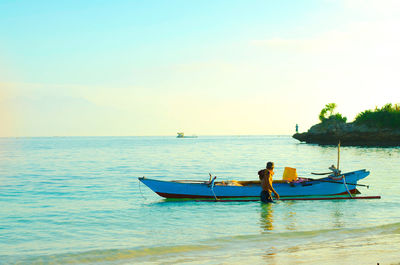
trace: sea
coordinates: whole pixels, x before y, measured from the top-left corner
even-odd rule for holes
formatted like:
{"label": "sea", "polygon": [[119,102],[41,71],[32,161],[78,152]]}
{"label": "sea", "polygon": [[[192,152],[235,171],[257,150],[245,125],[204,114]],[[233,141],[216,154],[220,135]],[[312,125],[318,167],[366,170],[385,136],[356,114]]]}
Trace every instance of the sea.
{"label": "sea", "polygon": [[279,201],[269,204],[257,202],[210,202],[166,200],[160,197],[138,181],[141,176],[163,180],[208,180],[210,174],[220,180],[258,180],[257,172],[269,161],[275,162],[275,179],[281,179],[285,167],[296,167],[299,177],[314,177],[311,172],[329,172],[328,167],[337,164],[338,146],[321,146],[301,143],[289,136],[200,136],[196,138],[177,138],[173,136],[153,137],[66,137],[0,138],[0,264],[252,264],[400,264],[400,148],[340,147],[340,168],[343,172],[364,169],[370,171],[370,175],[358,183],[370,186],[358,188],[364,196],[380,195],[382,199],[321,201]]}

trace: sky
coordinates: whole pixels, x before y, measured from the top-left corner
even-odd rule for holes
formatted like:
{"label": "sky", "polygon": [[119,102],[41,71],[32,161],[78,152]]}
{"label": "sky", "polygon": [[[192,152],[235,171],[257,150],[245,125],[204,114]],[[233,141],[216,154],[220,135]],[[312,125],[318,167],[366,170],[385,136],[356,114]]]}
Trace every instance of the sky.
{"label": "sky", "polygon": [[132,136],[173,135],[181,131],[188,135],[292,135],[297,123],[302,133],[318,122],[318,114],[326,104],[336,102],[338,112],[352,121],[359,112],[389,103],[400,103],[400,1],[394,0],[337,0],[271,1],[259,0],[128,0],[59,1],[45,0],[0,0],[0,137],[75,136]]}

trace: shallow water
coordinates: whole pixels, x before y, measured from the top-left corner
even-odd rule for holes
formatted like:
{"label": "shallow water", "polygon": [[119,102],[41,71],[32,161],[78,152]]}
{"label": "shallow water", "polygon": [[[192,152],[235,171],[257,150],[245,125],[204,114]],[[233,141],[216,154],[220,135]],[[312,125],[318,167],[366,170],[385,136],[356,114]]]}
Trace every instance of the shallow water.
{"label": "shallow water", "polygon": [[0,138],[0,264],[135,264],[139,263],[186,264],[239,264],[243,263],[268,264],[385,264],[400,262],[400,148],[372,148],[342,147],[340,165],[343,172],[366,168],[372,174],[359,183],[371,185],[369,189],[359,187],[363,195],[382,195],[381,200],[307,201],[283,201],[265,205],[258,202],[222,202],[166,201],[138,182],[137,177],[144,176],[168,180],[175,179],[196,179],[207,180],[209,171],[220,180],[238,179],[247,180],[258,179],[257,171],[265,166],[265,161],[275,161],[275,178],[281,178],[285,166],[296,167],[299,176],[307,177],[312,172],[326,172],[330,164],[336,164],[337,148],[302,144],[287,136],[223,136],[180,139],[173,137],[64,137],[42,138]]}

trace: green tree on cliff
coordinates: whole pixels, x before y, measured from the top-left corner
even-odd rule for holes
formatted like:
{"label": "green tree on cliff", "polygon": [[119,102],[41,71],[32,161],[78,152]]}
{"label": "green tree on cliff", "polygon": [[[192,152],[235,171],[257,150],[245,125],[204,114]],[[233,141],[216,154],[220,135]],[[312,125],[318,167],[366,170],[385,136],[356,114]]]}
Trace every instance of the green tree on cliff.
{"label": "green tree on cliff", "polygon": [[324,108],[321,111],[319,115],[319,118],[321,122],[323,122],[327,120],[336,120],[342,122],[346,122],[347,120],[347,118],[342,116],[340,113],[338,113],[334,114],[334,110],[336,109],[337,105],[336,103],[328,103],[330,104],[326,104]]}

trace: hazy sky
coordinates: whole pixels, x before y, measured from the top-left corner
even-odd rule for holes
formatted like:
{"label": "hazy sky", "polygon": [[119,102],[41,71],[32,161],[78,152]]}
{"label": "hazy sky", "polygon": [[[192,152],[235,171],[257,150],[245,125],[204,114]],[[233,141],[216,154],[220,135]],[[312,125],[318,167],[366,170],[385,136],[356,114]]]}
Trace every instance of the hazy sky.
{"label": "hazy sky", "polygon": [[177,131],[200,135],[264,134],[293,134],[296,122],[303,132],[318,121],[318,114],[325,104],[335,102],[339,106],[337,110],[351,121],[359,112],[389,103],[400,103],[400,1],[351,1],[318,0],[314,1],[190,0],[134,0],[62,1],[0,0],[0,136],[141,135],[175,135]]}

